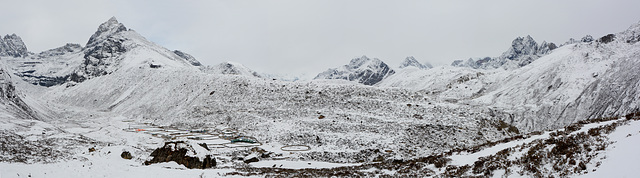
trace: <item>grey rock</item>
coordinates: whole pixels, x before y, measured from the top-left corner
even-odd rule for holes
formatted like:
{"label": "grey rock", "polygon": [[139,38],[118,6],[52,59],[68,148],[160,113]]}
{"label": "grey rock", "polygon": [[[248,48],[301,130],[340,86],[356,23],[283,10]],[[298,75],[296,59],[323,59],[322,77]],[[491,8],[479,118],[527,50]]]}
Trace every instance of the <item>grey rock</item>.
{"label": "grey rock", "polygon": [[174,50],[173,52],[180,57],[186,60],[191,64],[194,66],[201,66],[202,64],[192,56],[191,55],[178,50]]}
{"label": "grey rock", "polygon": [[30,54],[29,53],[26,46],[20,37],[15,34],[11,34],[13,35],[7,35],[3,37],[2,39],[0,35],[0,56],[22,57],[26,57]]}

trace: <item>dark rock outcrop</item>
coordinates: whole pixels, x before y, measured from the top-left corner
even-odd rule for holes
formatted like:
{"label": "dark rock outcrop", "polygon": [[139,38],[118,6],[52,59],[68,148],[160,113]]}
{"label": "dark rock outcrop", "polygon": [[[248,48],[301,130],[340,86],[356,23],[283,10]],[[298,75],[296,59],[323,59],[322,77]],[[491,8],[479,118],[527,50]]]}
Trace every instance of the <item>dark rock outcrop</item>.
{"label": "dark rock outcrop", "polygon": [[126,151],[124,151],[121,153],[121,157],[124,159],[131,159],[133,158],[130,152]]}
{"label": "dark rock outcrop", "polygon": [[597,42],[606,44],[615,40],[616,36],[613,34],[610,34],[606,35],[597,40]]}
{"label": "dark rock outcrop", "polygon": [[202,160],[198,157],[187,156],[197,154],[191,145],[181,141],[176,142],[166,142],[164,146],[155,150],[151,153],[152,159],[144,162],[145,165],[148,165],[156,163],[168,162],[173,161],[188,168],[193,169],[202,169],[211,168],[216,166],[216,160],[209,155],[206,155],[204,159]]}
{"label": "dark rock outcrop", "polygon": [[188,61],[191,65],[196,66],[201,66],[202,64],[192,56],[191,55],[178,50],[174,50],[173,52],[180,57]]}

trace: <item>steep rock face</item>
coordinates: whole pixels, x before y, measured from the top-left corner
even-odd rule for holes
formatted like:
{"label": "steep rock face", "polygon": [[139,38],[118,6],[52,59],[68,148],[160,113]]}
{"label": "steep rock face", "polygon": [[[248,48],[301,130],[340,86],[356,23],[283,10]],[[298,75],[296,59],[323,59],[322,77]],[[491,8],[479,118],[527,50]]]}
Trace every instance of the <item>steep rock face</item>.
{"label": "steep rock face", "polygon": [[29,55],[29,53],[26,46],[23,42],[21,38],[15,34],[11,34],[13,35],[6,35],[3,39],[0,35],[0,56],[22,57],[25,57]]}
{"label": "steep rock face", "polygon": [[510,69],[518,68],[529,64],[535,60],[549,53],[554,49],[558,47],[553,43],[547,43],[546,41],[539,45],[530,35],[525,37],[519,37],[513,40],[510,48],[505,52],[501,56],[493,58],[488,57],[475,59],[471,58],[466,61],[461,60],[457,60],[452,63],[452,66],[463,67],[469,67],[477,69],[479,68],[482,69],[505,68]]}
{"label": "steep rock face", "polygon": [[0,105],[4,105],[4,107],[0,107],[0,110],[4,110],[4,112],[10,113],[17,118],[24,119],[37,119],[38,117],[35,111],[21,99],[19,92],[16,90],[15,86],[12,81],[10,74],[6,73],[4,69],[0,68],[0,99],[1,103]]}
{"label": "steep rock face", "polygon": [[314,79],[339,79],[353,81],[367,85],[373,85],[377,83],[383,79],[395,73],[389,66],[377,58],[371,59],[365,56],[360,57],[352,59],[348,65],[345,65],[338,68],[334,68],[330,69],[317,75]]}
{"label": "steep rock face", "polygon": [[127,29],[123,24],[118,22],[114,16],[107,21],[101,24],[96,32],[92,35],[87,43],[84,53],[84,62],[79,71],[71,75],[69,79],[75,82],[81,82],[87,79],[107,74],[111,71],[106,68],[115,64],[120,60],[119,56],[127,51],[127,49],[123,43],[128,39],[124,36],[116,34],[127,31]]}
{"label": "steep rock face", "polygon": [[192,56],[191,55],[178,50],[174,50],[173,52],[180,57],[181,57],[188,61],[194,66],[201,66],[202,64]]}
{"label": "steep rock face", "polygon": [[424,65],[418,62],[413,56],[410,56],[406,58],[405,59],[400,65],[399,68],[414,67],[421,69],[425,69],[432,68],[434,67],[432,65],[428,63],[424,64]]}

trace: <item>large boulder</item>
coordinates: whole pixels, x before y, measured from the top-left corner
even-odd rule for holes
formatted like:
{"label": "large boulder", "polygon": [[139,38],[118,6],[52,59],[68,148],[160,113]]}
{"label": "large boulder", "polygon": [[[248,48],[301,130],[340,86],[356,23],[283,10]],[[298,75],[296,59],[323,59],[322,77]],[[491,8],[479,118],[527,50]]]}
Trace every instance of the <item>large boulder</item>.
{"label": "large boulder", "polygon": [[148,165],[157,163],[168,162],[173,161],[188,168],[193,169],[202,169],[211,168],[216,166],[216,160],[210,155],[203,155],[206,153],[198,153],[191,144],[181,141],[174,142],[166,142],[164,146],[157,149],[152,152],[153,159],[147,161],[143,164]]}

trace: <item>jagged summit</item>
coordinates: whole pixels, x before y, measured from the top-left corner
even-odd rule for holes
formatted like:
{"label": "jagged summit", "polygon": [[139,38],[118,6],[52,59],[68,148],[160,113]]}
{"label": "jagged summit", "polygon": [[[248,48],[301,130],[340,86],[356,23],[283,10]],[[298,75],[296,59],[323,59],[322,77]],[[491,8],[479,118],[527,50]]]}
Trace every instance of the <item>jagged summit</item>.
{"label": "jagged summit", "polygon": [[115,17],[111,17],[109,20],[103,23],[99,26],[97,30],[90,38],[86,45],[87,46],[91,46],[95,43],[102,40],[106,39],[107,37],[119,32],[126,31],[127,31],[127,28],[121,23],[119,23]]}
{"label": "jagged summit", "polygon": [[405,60],[401,63],[399,67],[400,69],[408,67],[415,67],[421,69],[425,69],[432,68],[432,65],[428,63],[424,64],[419,63],[413,56],[408,56],[410,57],[405,58]]}
{"label": "jagged summit", "polygon": [[365,56],[360,57],[352,59],[348,65],[345,65],[338,68],[333,68],[321,73],[317,75],[314,79],[339,79],[353,81],[367,85],[372,85],[380,81],[390,75],[395,73],[387,64],[376,58],[372,59]]}
{"label": "jagged summit", "polygon": [[22,57],[25,57],[29,55],[29,53],[26,46],[22,40],[19,36],[15,34],[10,34],[12,35],[7,35],[3,37],[1,35],[0,38],[0,56]]}
{"label": "jagged summit", "polygon": [[510,47],[502,56],[505,58],[509,59],[513,59],[523,55],[529,55],[536,54],[538,51],[538,45],[534,39],[531,36],[527,35],[526,37],[518,37],[512,41],[511,49]]}
{"label": "jagged summit", "polygon": [[452,66],[463,67],[479,68],[483,69],[502,68],[512,69],[524,66],[532,62],[540,57],[545,55],[551,52],[552,50],[558,47],[553,43],[549,43],[545,41],[540,44],[537,43],[531,36],[527,35],[526,37],[518,37],[512,41],[511,47],[501,55],[498,57],[493,58],[489,57],[475,59],[471,58],[465,61],[461,60],[457,60],[452,63]]}

